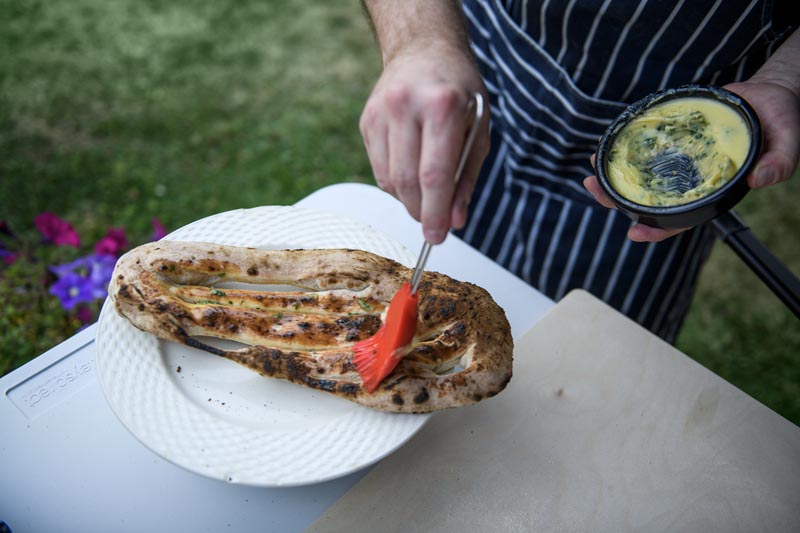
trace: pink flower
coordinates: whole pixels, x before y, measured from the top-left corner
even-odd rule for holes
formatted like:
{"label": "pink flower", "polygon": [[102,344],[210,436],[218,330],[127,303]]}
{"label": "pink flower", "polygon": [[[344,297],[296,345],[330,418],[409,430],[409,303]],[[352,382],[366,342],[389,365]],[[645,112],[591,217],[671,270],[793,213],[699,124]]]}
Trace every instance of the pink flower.
{"label": "pink flower", "polygon": [[157,217],[153,217],[151,221],[153,229],[153,232],[151,236],[151,240],[157,241],[164,237],[167,233],[163,225]]}
{"label": "pink flower", "polygon": [[17,252],[13,252],[0,248],[0,257],[6,265],[11,265],[16,261],[20,254]]}
{"label": "pink flower", "polygon": [[80,239],[77,233],[70,224],[51,212],[42,212],[34,218],[34,222],[37,228],[47,240],[52,242],[57,245],[64,245],[68,246],[79,247],[80,243]]}
{"label": "pink flower", "polygon": [[96,243],[94,250],[96,254],[108,255],[117,257],[128,245],[124,229],[122,228],[110,228],[102,239]]}

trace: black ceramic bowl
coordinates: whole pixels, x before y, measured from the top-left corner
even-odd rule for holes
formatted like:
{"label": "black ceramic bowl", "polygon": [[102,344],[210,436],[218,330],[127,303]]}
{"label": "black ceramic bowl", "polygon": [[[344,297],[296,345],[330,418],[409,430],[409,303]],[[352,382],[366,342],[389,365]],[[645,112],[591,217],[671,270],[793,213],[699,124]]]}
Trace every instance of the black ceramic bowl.
{"label": "black ceramic bowl", "polygon": [[[761,128],[757,115],[746,101],[732,92],[717,87],[694,85],[688,85],[651,94],[629,106],[607,129],[600,141],[596,156],[596,169],[599,183],[606,194],[620,210],[633,220],[651,226],[661,228],[688,228],[704,223],[729,210],[750,191],[747,178],[754,166],[762,145],[762,135]],[[744,162],[736,174],[725,184],[708,194],[696,200],[684,204],[671,206],[647,206],[632,201],[624,197],[614,189],[607,175],[607,159],[618,134],[630,121],[655,105],[672,100],[689,97],[707,98],[728,105],[740,114],[750,131],[750,148]]]}

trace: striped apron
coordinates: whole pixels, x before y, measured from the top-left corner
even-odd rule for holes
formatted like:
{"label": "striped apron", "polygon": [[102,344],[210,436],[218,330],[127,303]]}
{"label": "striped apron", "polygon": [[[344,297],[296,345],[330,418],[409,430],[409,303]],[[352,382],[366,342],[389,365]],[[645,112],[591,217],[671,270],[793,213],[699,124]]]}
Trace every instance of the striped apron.
{"label": "striped apron", "polygon": [[607,125],[630,103],[654,91],[689,83],[724,84],[751,76],[792,29],[773,24],[772,0],[644,0],[640,2],[601,0],[463,0],[473,48],[490,95],[492,148],[481,172],[466,226],[457,235],[555,301],[574,288],[586,289],[669,342],[674,342],[691,300],[700,267],[709,254],[714,239],[710,228],[702,226],[660,243],[634,243],[625,237],[632,223],[621,213],[601,207],[582,186],[583,177],[594,173],[588,161]]}

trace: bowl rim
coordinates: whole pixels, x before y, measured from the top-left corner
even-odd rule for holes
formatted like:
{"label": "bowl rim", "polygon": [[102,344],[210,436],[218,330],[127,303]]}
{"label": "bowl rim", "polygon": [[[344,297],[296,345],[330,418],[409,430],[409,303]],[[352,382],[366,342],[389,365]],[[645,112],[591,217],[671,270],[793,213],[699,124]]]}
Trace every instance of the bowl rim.
{"label": "bowl rim", "polygon": [[[720,201],[736,188],[741,180],[746,180],[753,168],[762,146],[762,132],[760,122],[756,113],[749,103],[742,97],[724,88],[713,86],[692,84],[663,90],[652,93],[629,105],[608,127],[601,138],[597,150],[595,168],[599,184],[615,205],[633,213],[652,217],[679,215],[693,212]],[[621,195],[613,186],[606,172],[607,156],[619,132],[633,119],[658,104],[673,100],[691,97],[707,98],[727,105],[741,116],[750,130],[750,147],[743,163],[732,178],[716,190],[696,200],[672,206],[649,206],[635,202]]]}

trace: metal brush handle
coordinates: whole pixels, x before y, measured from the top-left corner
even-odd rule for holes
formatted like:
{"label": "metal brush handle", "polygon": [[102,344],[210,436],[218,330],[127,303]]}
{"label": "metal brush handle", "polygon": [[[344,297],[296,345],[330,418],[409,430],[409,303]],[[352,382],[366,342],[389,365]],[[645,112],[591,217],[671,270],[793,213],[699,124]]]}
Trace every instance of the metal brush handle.
{"label": "metal brush handle", "polygon": [[[475,105],[475,116],[462,150],[455,174],[454,183],[458,183],[467,159],[481,120],[484,112],[484,101],[483,97],[480,93],[476,93],[470,102],[470,106]],[[421,251],[411,279],[411,294],[416,293],[429,255],[433,245],[426,240],[424,243]]]}

